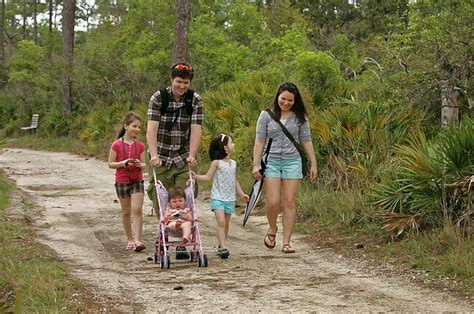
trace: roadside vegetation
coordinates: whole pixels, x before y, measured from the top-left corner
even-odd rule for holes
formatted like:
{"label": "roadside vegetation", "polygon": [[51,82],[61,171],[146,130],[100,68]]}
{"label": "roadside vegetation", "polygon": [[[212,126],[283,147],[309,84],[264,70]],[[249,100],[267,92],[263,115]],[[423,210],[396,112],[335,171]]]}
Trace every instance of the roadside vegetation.
{"label": "roadside vegetation", "polygon": [[[301,89],[307,106],[319,168],[320,177],[317,186],[305,181],[298,197],[300,230],[309,234],[319,234],[324,237],[314,241],[337,249],[358,246],[365,252],[385,261],[413,269],[425,270],[433,278],[449,278],[458,283],[453,289],[474,295],[473,230],[474,148],[473,69],[474,31],[471,20],[474,13],[474,5],[469,1],[382,1],[360,1],[357,7],[345,1],[258,1],[194,2],[189,38],[191,62],[196,70],[193,86],[204,98],[206,118],[198,172],[206,170],[208,159],[206,150],[213,135],[222,131],[234,137],[241,182],[247,190],[253,181],[250,174],[255,125],[259,112],[271,103],[278,85],[285,80],[294,81]],[[166,85],[172,41],[172,30],[174,1],[120,1],[116,7],[104,0],[97,5],[98,25],[78,34],[75,50],[74,87],[74,106],[71,113],[62,113],[58,79],[61,63],[49,61],[48,53],[58,56],[60,49],[60,32],[54,29],[52,42],[23,40],[13,46],[0,91],[0,133],[5,145],[64,151],[104,158],[120,126],[119,122],[126,111],[135,110],[145,119],[148,100],[154,91]],[[22,134],[19,129],[29,123],[32,113],[40,113],[40,127],[35,134]],[[20,32],[20,26],[8,25],[7,31]]]}
{"label": "roadside vegetation", "polygon": [[[20,204],[11,204],[10,193],[12,188],[0,172],[0,241],[2,249],[0,256],[0,268],[2,272],[0,279],[0,313],[51,313],[83,311],[85,309],[78,300],[78,290],[80,286],[76,281],[67,277],[67,268],[63,263],[59,262],[51,251],[37,242],[36,235],[32,228],[32,223],[36,212],[32,204],[23,198]],[[16,210],[15,215],[6,211],[11,205],[21,209],[21,213]]]}

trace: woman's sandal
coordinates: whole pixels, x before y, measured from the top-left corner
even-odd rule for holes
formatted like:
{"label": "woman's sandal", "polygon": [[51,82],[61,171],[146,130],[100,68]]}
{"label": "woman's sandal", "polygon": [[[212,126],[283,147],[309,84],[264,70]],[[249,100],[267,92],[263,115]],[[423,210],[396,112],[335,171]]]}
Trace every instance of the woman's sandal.
{"label": "woman's sandal", "polygon": [[134,251],[136,252],[140,252],[146,248],[146,247],[143,243],[139,242],[136,242],[135,245]]}
{"label": "woman's sandal", "polygon": [[295,249],[293,248],[288,244],[284,244],[282,248],[282,252],[287,253],[295,253]]}
{"label": "woman's sandal", "polygon": [[269,249],[273,249],[275,247],[276,243],[276,231],[275,234],[270,234],[270,228],[269,228],[263,242],[265,246]]}

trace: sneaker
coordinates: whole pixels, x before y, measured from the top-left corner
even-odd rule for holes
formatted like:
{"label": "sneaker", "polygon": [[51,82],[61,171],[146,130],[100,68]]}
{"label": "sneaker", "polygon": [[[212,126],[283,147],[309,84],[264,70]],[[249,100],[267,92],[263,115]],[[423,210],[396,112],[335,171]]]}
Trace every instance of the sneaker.
{"label": "sneaker", "polygon": [[187,250],[186,251],[186,247],[176,247],[176,259],[178,260],[185,259],[189,259],[190,257],[190,256]]}
{"label": "sneaker", "polygon": [[222,259],[227,259],[229,257],[230,253],[226,248],[219,247],[218,250],[218,256]]}

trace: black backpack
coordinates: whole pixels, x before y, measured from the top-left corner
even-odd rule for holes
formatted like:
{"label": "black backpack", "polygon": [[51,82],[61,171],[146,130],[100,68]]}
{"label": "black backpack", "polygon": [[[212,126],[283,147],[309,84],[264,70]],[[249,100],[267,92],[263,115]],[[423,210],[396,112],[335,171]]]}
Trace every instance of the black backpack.
{"label": "black backpack", "polygon": [[[167,107],[168,109],[170,99],[169,98],[169,94],[166,88],[160,90],[161,100],[160,114],[162,115],[167,112]],[[194,91],[190,89],[189,88],[184,97],[184,101],[185,105],[184,107],[189,116],[191,117],[193,110],[192,103],[193,101]]]}

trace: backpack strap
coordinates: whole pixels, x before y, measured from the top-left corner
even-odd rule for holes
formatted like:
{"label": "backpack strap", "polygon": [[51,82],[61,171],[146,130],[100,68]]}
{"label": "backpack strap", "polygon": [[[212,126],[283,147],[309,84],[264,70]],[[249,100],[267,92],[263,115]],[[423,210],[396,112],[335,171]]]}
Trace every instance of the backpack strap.
{"label": "backpack strap", "polygon": [[185,108],[189,116],[191,117],[193,112],[193,105],[192,107],[194,95],[194,90],[188,89],[184,99],[185,104]]}
{"label": "backpack strap", "polygon": [[163,115],[167,110],[169,103],[169,96],[168,92],[166,88],[160,90],[161,102],[160,110],[159,110],[161,115]]}
{"label": "backpack strap", "polygon": [[[184,97],[184,107],[190,118],[193,112],[193,108],[192,103],[193,105],[194,90],[188,89]],[[161,100],[160,112],[162,115],[166,112],[169,105],[170,100],[170,96],[167,89],[165,88],[160,90]]]}

